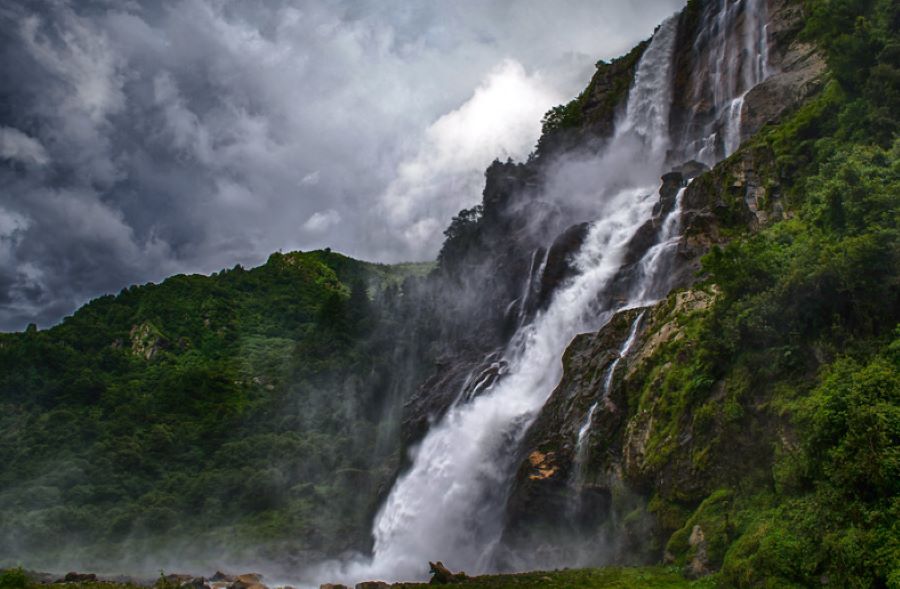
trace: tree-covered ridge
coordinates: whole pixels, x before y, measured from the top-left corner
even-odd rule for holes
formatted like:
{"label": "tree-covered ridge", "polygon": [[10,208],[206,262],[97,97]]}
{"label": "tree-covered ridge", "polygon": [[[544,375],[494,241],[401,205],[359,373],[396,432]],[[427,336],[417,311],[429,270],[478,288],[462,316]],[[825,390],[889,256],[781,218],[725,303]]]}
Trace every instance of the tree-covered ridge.
{"label": "tree-covered ridge", "polygon": [[401,338],[403,281],[429,271],[430,264],[390,266],[363,263],[329,251],[274,253],[265,265],[247,271],[239,266],[210,276],[174,276],[160,284],[129,287],[116,296],[99,297],[52,329],[0,335],[0,537],[0,551],[6,558],[18,554],[51,556],[56,550],[83,551],[96,558],[126,558],[184,538],[200,555],[208,550],[256,545],[261,554],[319,548],[330,551],[364,546],[368,539],[359,537],[378,485],[392,473],[396,444],[388,441],[396,432],[383,422],[392,402],[384,379],[372,378],[396,359],[390,355]]}

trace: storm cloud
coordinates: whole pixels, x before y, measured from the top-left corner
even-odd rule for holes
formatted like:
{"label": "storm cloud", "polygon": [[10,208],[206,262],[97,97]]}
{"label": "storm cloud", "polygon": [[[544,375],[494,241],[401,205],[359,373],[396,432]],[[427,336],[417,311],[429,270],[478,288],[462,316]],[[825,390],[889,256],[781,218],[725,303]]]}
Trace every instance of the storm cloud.
{"label": "storm cloud", "polygon": [[4,1],[0,15],[0,330],[22,329],[28,322],[49,326],[91,297],[180,272],[209,272],[238,264],[255,265],[273,251],[330,247],[356,257],[381,261],[433,259],[451,215],[479,201],[484,168],[495,158],[525,159],[539,136],[541,113],[576,94],[589,78],[596,60],[621,54],[681,5],[679,0],[616,0],[407,2],[392,0],[337,0],[318,2],[200,0],[150,1]]}

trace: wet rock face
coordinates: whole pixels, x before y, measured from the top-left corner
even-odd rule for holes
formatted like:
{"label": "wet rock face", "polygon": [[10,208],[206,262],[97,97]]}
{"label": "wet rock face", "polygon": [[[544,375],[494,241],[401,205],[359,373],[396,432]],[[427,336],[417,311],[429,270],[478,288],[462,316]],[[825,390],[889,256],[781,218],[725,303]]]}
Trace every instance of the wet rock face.
{"label": "wet rock face", "polygon": [[[657,353],[665,346],[686,336],[678,318],[707,309],[714,299],[714,293],[686,290],[648,308],[622,311],[598,332],[576,336],[565,353],[563,378],[524,437],[518,468],[506,508],[506,526],[499,551],[500,565],[516,566],[516,554],[542,555],[537,565],[553,567],[572,562],[572,551],[598,545],[594,552],[579,553],[579,564],[637,563],[658,561],[667,536],[647,509],[647,501],[652,492],[701,497],[708,491],[704,477],[696,476],[690,461],[691,439],[678,440],[686,448],[667,464],[658,464],[647,446],[658,425],[654,419],[655,397],[643,393],[648,367],[657,361]],[[634,345],[615,363],[632,326],[636,326]],[[692,553],[703,563],[702,543],[698,540]],[[614,365],[608,390],[604,381]],[[593,404],[596,410],[586,419]],[[587,423],[585,436],[579,434]]]}
{"label": "wet rock face", "polygon": [[788,0],[769,0],[769,66],[772,75],[747,93],[743,106],[741,124],[741,139],[747,139],[768,123],[780,120],[784,114],[793,110],[821,89],[824,83],[827,66],[823,55],[815,46],[801,41],[797,36],[804,23],[802,4]]}
{"label": "wet rock face", "polygon": [[540,287],[536,304],[539,309],[546,308],[550,301],[553,293],[569,279],[577,274],[577,269],[574,264],[574,257],[581,248],[588,234],[589,224],[585,222],[571,226],[555,239],[547,254],[546,265],[540,280]]}
{"label": "wet rock face", "polygon": [[707,165],[695,160],[690,160],[682,164],[673,168],[672,172],[680,174],[685,182],[693,179],[709,171],[711,169]]}
{"label": "wet rock face", "polygon": [[782,203],[782,193],[774,155],[768,147],[749,148],[745,147],[710,171],[697,177],[685,190],[682,203],[682,220],[683,234],[678,247],[677,258],[672,277],[673,284],[680,287],[692,285],[701,269],[700,259],[715,245],[725,244],[729,231],[755,231],[772,222],[789,216]]}
{"label": "wet rock face", "polygon": [[[729,96],[736,97],[746,93],[741,109],[741,122],[738,141],[744,141],[767,123],[779,120],[818,90],[824,81],[825,63],[822,55],[812,46],[797,39],[804,22],[802,2],[795,0],[768,0],[758,7],[765,12],[765,35],[767,42],[767,78],[751,88],[746,85],[751,81],[739,75],[730,81]],[[724,156],[725,146],[723,142],[727,124],[721,117],[721,91],[718,99],[713,90],[722,79],[717,54],[723,45],[717,20],[722,3],[708,2],[691,2],[681,14],[674,63],[674,98],[670,122],[676,154],[685,157],[696,151],[697,146],[689,147],[689,141],[714,132],[715,151]],[[746,26],[753,26],[755,16],[749,13],[750,2],[729,3],[731,12],[728,41],[734,46],[743,46],[747,41],[739,37]],[[726,73],[748,72],[750,52],[743,51],[729,57]]]}
{"label": "wet rock face", "polygon": [[[501,563],[514,567],[517,554],[541,554],[540,561],[534,565],[554,567],[571,560],[571,551],[578,545],[597,547],[597,535],[603,536],[602,525],[608,518],[619,481],[616,458],[627,413],[627,401],[614,386],[608,398],[596,410],[589,435],[591,452],[578,456],[579,431],[591,406],[601,395],[606,372],[614,361],[638,311],[631,310],[620,314],[597,333],[577,336],[570,345],[563,360],[565,371],[563,378],[528,431],[522,445],[520,462],[507,506],[507,522],[502,542]],[[598,564],[607,561],[611,554],[602,554],[584,554],[585,563]],[[624,373],[624,363],[619,364],[616,374]]]}
{"label": "wet rock face", "polygon": [[458,400],[469,400],[489,387],[505,368],[499,361],[500,350],[483,356],[480,350],[461,351],[456,354],[440,359],[436,364],[435,371],[421,386],[404,407],[402,432],[404,444],[408,446],[416,442],[424,436],[431,424],[441,419],[448,409]]}
{"label": "wet rock face", "polygon": [[792,48],[783,69],[755,87],[746,96],[742,111],[741,128],[741,138],[745,139],[753,135],[767,123],[779,121],[785,113],[793,110],[821,89],[825,79],[826,65],[823,57],[813,46],[797,43]]}

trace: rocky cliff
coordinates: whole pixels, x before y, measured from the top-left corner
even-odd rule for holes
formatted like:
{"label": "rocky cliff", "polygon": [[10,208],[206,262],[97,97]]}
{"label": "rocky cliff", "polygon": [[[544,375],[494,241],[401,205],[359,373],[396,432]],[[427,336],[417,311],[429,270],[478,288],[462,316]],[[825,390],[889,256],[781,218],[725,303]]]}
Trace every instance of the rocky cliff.
{"label": "rocky cliff", "polygon": [[[738,368],[709,370],[697,339],[707,336],[721,292],[700,262],[709,252],[796,216],[800,202],[791,202],[792,169],[779,160],[784,147],[760,130],[794,125],[807,114],[797,110],[820,96],[828,76],[823,50],[800,34],[806,18],[801,2],[770,0],[759,15],[750,14],[749,3],[690,2],[679,17],[674,59],[674,98],[670,116],[672,172],[664,176],[653,216],[633,237],[620,269],[603,296],[623,299],[639,278],[638,262],[660,239],[661,227],[682,191],[679,214],[682,228],[668,276],[658,289],[672,293],[649,307],[627,309],[613,316],[600,331],[575,337],[563,357],[564,376],[528,430],[519,450],[519,464],[506,505],[505,527],[496,565],[501,568],[550,567],[577,564],[653,562],[680,562],[688,575],[706,575],[722,565],[725,549],[739,535],[727,519],[741,490],[769,488],[778,439],[791,445],[791,420],[767,405],[766,388]],[[485,200],[466,237],[450,238],[442,270],[451,276],[462,267],[491,267],[504,287],[494,306],[492,353],[482,360],[488,348],[476,346],[442,365],[409,408],[414,420],[435,419],[455,400],[476,395],[505,370],[497,361],[504,336],[516,322],[527,321],[573,272],[570,263],[586,232],[586,222],[563,204],[544,201],[547,167],[574,150],[596,150],[612,135],[615,117],[646,43],[612,64],[601,63],[588,88],[575,100],[548,113],[537,153],[526,165],[496,164],[489,169]],[[729,40],[751,18],[763,19],[765,64],[759,79],[744,76],[730,111],[716,106],[723,67],[741,68],[757,57],[743,41]],[[698,150],[712,169],[699,162],[674,165]],[[723,43],[744,47],[732,57],[723,53]],[[457,259],[450,252],[464,243],[469,249]]]}

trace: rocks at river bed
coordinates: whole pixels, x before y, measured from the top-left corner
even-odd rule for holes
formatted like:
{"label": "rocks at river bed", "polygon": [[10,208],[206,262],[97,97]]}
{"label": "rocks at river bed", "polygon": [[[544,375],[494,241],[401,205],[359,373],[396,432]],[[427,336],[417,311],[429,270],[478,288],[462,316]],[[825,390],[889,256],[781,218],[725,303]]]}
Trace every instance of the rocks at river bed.
{"label": "rocks at river bed", "polygon": [[[440,561],[436,562],[429,562],[430,572],[432,576],[429,584],[451,584],[464,582],[470,578],[465,572],[453,573]],[[395,585],[382,581],[365,581],[356,584],[354,589],[388,589],[392,587],[407,587],[407,583],[399,583]],[[320,585],[319,589],[350,589],[347,585],[339,584],[326,583]]]}
{"label": "rocks at river bed", "polygon": [[238,575],[235,580],[231,585],[231,589],[268,589],[261,581],[263,575],[252,573]]}
{"label": "rocks at river bed", "polygon": [[90,582],[97,582],[97,575],[92,573],[88,573],[68,572],[62,580],[62,582],[70,583],[73,582],[79,583]]}
{"label": "rocks at river bed", "polygon": [[430,570],[432,577],[430,581],[431,584],[451,584],[466,581],[468,577],[465,572],[453,573],[439,561],[435,563],[429,562]]}
{"label": "rocks at river bed", "polygon": [[164,577],[167,581],[181,589],[269,589],[262,581],[263,575],[256,573],[248,573],[236,575],[227,574],[217,570],[214,575],[208,578],[186,575],[172,574]]}

